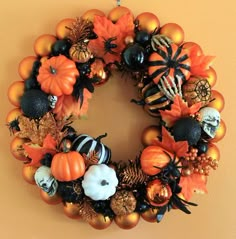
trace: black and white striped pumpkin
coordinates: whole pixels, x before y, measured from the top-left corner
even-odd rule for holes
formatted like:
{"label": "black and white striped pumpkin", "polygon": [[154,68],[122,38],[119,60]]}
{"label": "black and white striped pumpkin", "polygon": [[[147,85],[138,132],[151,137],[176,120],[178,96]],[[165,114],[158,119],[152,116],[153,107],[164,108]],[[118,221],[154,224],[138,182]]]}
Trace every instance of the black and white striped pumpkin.
{"label": "black and white striped pumpkin", "polygon": [[98,160],[98,164],[107,164],[109,161],[111,157],[111,150],[105,145],[100,142],[103,137],[106,137],[107,134],[102,135],[96,138],[92,138],[92,137],[86,134],[81,134],[73,141],[72,146],[72,150],[74,150],[78,152],[83,155],[84,154],[88,157],[90,157],[93,152],[96,154]]}

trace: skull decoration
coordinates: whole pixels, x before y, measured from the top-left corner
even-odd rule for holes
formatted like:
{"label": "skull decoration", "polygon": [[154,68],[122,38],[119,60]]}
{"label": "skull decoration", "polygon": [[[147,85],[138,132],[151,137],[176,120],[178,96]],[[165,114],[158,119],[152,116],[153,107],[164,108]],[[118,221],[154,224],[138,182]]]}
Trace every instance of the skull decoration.
{"label": "skull decoration", "polygon": [[46,166],[40,166],[35,173],[35,175],[34,177],[37,185],[50,196],[56,195],[55,194],[56,192],[58,187],[58,183],[54,177],[52,176],[50,168]]}
{"label": "skull decoration", "polygon": [[49,95],[48,98],[50,107],[53,108],[55,108],[56,102],[57,104],[58,97],[53,95]]}
{"label": "skull decoration", "polygon": [[212,138],[214,138],[217,130],[220,124],[220,113],[215,109],[211,107],[207,107],[203,108],[199,111],[200,115],[200,122],[203,130],[206,134]]}

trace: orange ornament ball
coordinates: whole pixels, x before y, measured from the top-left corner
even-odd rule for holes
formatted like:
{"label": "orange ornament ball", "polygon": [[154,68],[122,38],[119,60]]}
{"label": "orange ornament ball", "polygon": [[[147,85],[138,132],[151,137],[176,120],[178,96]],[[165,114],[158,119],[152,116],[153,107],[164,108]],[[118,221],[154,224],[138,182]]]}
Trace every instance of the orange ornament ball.
{"label": "orange ornament ball", "polygon": [[66,202],[64,205],[63,210],[66,216],[70,217],[68,218],[76,219],[80,218],[80,210],[78,204],[74,203]]}
{"label": "orange ornament ball", "polygon": [[141,214],[141,216],[145,221],[152,222],[157,222],[156,215],[157,217],[158,209],[155,209],[151,208]]}
{"label": "orange ornament ball", "polygon": [[62,19],[56,26],[56,35],[59,39],[63,39],[69,35],[70,30],[67,28],[71,28],[72,25],[75,21],[75,19],[71,18],[64,18],[66,19]]}
{"label": "orange ornament ball", "polygon": [[91,9],[87,11],[82,15],[82,19],[87,20],[93,22],[94,20],[94,16],[105,16],[105,13],[97,9]]}
{"label": "orange ornament ball", "polygon": [[23,144],[28,142],[28,140],[26,139],[20,138],[16,136],[16,138],[15,136],[11,142],[10,146],[10,150],[12,154],[17,160],[24,161],[28,161],[27,157],[24,154],[23,148]]}
{"label": "orange ornament ball", "polygon": [[34,177],[35,173],[38,168],[38,167],[33,166],[25,164],[23,167],[22,171],[22,175],[25,181],[31,184],[35,185],[36,183]]}
{"label": "orange ornament ball", "polygon": [[29,78],[31,74],[34,62],[38,59],[37,58],[36,56],[28,56],[21,60],[21,62],[19,64],[18,68],[18,72],[20,76],[23,80],[25,80]]}
{"label": "orange ornament ball", "polygon": [[217,78],[217,74],[215,70],[211,67],[208,68],[210,69],[206,70],[207,78],[208,81],[211,87],[212,87],[216,84]]}
{"label": "orange ornament ball", "polygon": [[184,44],[183,42],[182,48],[188,53],[190,53],[193,48],[195,52],[196,50],[196,55],[199,56],[201,56],[203,53],[203,51],[201,47],[197,43],[193,42],[185,42]]}
{"label": "orange ornament ball", "polygon": [[221,119],[219,128],[217,129],[215,137],[210,141],[214,143],[219,141],[224,138],[224,137],[226,133],[226,126],[225,122]]}
{"label": "orange ornament ball", "polygon": [[152,33],[160,28],[160,22],[157,16],[152,13],[148,12],[143,12],[136,17],[135,22],[137,22],[138,28],[139,30],[143,30],[149,32],[147,33]]}
{"label": "orange ornament ball", "polygon": [[115,23],[116,22],[117,22],[119,18],[120,18],[124,15],[128,13],[131,13],[131,11],[127,8],[123,6],[118,6],[114,8],[109,12],[108,17],[108,19]]}
{"label": "orange ornament ball", "polygon": [[147,129],[146,127],[142,133],[141,137],[141,141],[144,146],[147,146],[151,145],[154,139],[159,139],[157,138],[161,136],[161,129],[157,126],[151,125],[153,126],[148,126]]}
{"label": "orange ornament ball", "polygon": [[224,108],[225,103],[223,95],[219,92],[215,90],[212,90],[212,97],[211,95],[212,101],[206,106],[212,107],[219,111],[220,113]]}
{"label": "orange ornament ball", "polygon": [[41,189],[40,190],[40,195],[43,201],[48,204],[52,205],[56,205],[62,202],[62,201],[61,197],[57,194],[56,194],[52,196],[50,196],[45,192]]}
{"label": "orange ornament ball", "polygon": [[14,82],[9,86],[7,96],[8,94],[8,98],[11,104],[17,107],[20,107],[20,99],[24,93],[24,82],[22,81],[16,81]]}
{"label": "orange ornament ball", "polygon": [[216,145],[211,143],[211,144],[208,145],[208,149],[206,153],[206,156],[210,157],[214,160],[219,161],[220,157],[220,152],[217,146]]}
{"label": "orange ornament ball", "polygon": [[57,38],[53,35],[47,34],[45,34],[40,36],[35,40],[34,45],[34,50],[35,54],[39,55],[40,56],[46,56],[50,54],[51,52],[52,45],[57,41]]}
{"label": "orange ornament ball", "polygon": [[94,228],[100,230],[106,229],[107,228],[111,225],[112,221],[108,216],[105,217],[104,215],[100,214],[98,214],[97,217],[93,217],[92,220],[89,221],[89,224]]}
{"label": "orange ornament ball", "polygon": [[22,116],[22,112],[20,108],[15,108],[11,110],[7,115],[6,119],[6,123],[8,124],[13,121],[17,119],[21,114]]}
{"label": "orange ornament ball", "polygon": [[164,25],[163,25],[160,30],[160,34],[164,35],[171,39],[173,42],[174,43],[178,45],[182,44],[182,43],[184,40],[184,32],[182,28],[182,27],[175,23],[168,23]]}
{"label": "orange ornament ball", "polygon": [[120,228],[125,229],[131,229],[137,225],[139,221],[140,217],[139,213],[135,212],[125,215],[116,216],[114,220],[115,222]]}

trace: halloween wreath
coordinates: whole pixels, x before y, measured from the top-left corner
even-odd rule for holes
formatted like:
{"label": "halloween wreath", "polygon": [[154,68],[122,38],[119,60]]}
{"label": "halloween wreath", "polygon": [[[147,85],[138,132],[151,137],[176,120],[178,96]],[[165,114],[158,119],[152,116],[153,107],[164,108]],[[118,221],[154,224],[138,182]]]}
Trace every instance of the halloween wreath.
{"label": "halloween wreath", "polygon": [[[205,55],[198,44],[184,41],[184,31],[177,23],[170,23],[161,25],[157,16],[149,12],[144,12],[135,17],[130,10],[122,6],[116,6],[107,16],[99,10],[92,9],[75,19],[69,18],[61,20],[57,25],[55,35],[45,34],[38,37],[34,43],[35,56],[27,56],[20,62],[18,70],[21,79],[10,85],[8,92],[9,101],[15,106],[7,115],[7,124],[14,137],[11,144],[11,151],[15,158],[23,162],[23,176],[26,181],[39,187],[43,200],[50,204],[62,203],[66,215],[72,218],[81,218],[97,229],[103,229],[109,226],[113,219],[120,228],[130,229],[138,223],[140,216],[150,222],[160,222],[167,211],[179,209],[190,215],[189,206],[197,206],[191,200],[193,192],[207,193],[206,185],[211,169],[216,169],[219,161],[219,151],[215,143],[223,138],[226,130],[225,123],[219,116],[224,106],[224,97],[217,91],[212,89],[216,82],[216,72],[211,66],[214,57]],[[141,139],[144,146],[133,161],[126,162],[117,162],[112,159],[111,149],[100,141],[106,134],[94,138],[82,132],[76,132],[71,124],[74,119],[86,115],[88,108],[88,102],[97,86],[101,86],[107,82],[114,69],[129,75],[137,89],[137,98],[130,100],[135,103],[132,107],[143,107],[146,113],[158,118],[156,125],[148,126],[143,132]]]}

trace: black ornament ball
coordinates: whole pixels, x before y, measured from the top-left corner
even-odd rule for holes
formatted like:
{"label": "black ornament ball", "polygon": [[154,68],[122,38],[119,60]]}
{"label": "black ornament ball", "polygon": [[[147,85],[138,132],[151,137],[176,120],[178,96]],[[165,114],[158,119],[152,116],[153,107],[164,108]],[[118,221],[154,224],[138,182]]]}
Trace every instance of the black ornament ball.
{"label": "black ornament ball", "polygon": [[201,135],[201,127],[198,121],[191,117],[180,118],[174,125],[173,128],[173,134],[175,141],[188,141],[189,145],[196,145],[200,139]]}
{"label": "black ornament ball", "polygon": [[25,116],[36,119],[41,117],[48,112],[50,108],[49,105],[48,95],[42,91],[37,89],[30,89],[32,90],[25,91],[21,99],[20,105],[23,112]]}
{"label": "black ornament ball", "polygon": [[197,147],[198,151],[198,155],[200,155],[207,152],[208,148],[208,144],[205,142],[200,141],[199,143],[198,141]]}
{"label": "black ornament ball", "polygon": [[150,36],[148,32],[144,31],[138,31],[135,36],[135,42],[141,44],[142,46],[146,46],[150,41]]}
{"label": "black ornament ball", "polygon": [[70,54],[69,53],[69,50],[71,46],[71,44],[68,40],[64,39],[60,40],[58,40],[53,44],[52,49],[52,54],[55,56],[57,56],[61,54],[66,55]]}
{"label": "black ornament ball", "polygon": [[122,56],[122,60],[128,69],[132,71],[140,71],[145,65],[146,56],[145,55],[145,50],[141,45],[137,44],[132,44],[134,45],[128,45],[126,49],[123,51]]}
{"label": "black ornament ball", "polygon": [[34,76],[29,77],[26,81],[25,79],[25,81],[24,85],[25,83],[25,91],[32,89],[40,89],[40,85],[39,84],[36,77]]}

